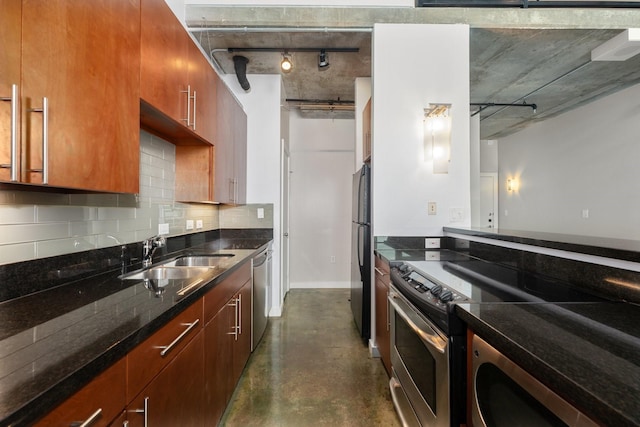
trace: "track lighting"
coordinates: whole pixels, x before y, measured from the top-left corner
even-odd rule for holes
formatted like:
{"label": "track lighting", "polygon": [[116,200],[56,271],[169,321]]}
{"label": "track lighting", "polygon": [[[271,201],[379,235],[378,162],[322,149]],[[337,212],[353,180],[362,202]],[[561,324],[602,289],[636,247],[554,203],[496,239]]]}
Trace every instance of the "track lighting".
{"label": "track lighting", "polygon": [[328,56],[325,49],[322,49],[319,54],[318,67],[320,71],[325,70],[329,67]]}
{"label": "track lighting", "polygon": [[281,63],[281,67],[282,71],[286,73],[290,72],[293,67],[293,65],[286,52],[283,55],[283,59]]}

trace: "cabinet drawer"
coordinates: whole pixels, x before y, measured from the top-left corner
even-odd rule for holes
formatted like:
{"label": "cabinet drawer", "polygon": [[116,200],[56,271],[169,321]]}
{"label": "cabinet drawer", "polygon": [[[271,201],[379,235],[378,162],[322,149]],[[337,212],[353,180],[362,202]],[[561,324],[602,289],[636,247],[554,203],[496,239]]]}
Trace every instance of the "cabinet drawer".
{"label": "cabinet drawer", "polygon": [[379,256],[375,256],[375,275],[376,279],[381,281],[385,285],[388,287],[390,286],[390,268],[389,263],[385,261]]}
{"label": "cabinet drawer", "polygon": [[228,277],[218,284],[204,296],[204,314],[205,324],[209,322],[215,315],[240,289],[247,281],[251,279],[251,262],[247,261]]}
{"label": "cabinet drawer", "polygon": [[130,352],[127,357],[127,372],[128,376],[127,389],[127,403],[142,390],[161,369],[171,361],[201,329],[202,325],[202,300],[199,300]]}
{"label": "cabinet drawer", "polygon": [[36,424],[36,426],[69,426],[77,421],[78,425],[92,418],[96,420],[89,425],[93,427],[106,426],[122,412],[125,406],[126,366],[126,359],[124,358],[101,374],[75,394],[64,402]]}

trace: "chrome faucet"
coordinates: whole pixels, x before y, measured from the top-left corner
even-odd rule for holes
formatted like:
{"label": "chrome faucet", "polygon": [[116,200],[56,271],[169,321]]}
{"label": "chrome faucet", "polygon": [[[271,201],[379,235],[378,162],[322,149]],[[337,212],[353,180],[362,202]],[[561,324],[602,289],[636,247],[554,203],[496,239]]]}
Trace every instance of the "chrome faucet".
{"label": "chrome faucet", "polygon": [[142,264],[143,268],[149,267],[152,263],[152,257],[156,249],[160,247],[164,247],[166,245],[166,241],[165,237],[161,236],[155,236],[148,239],[143,242],[143,257]]}

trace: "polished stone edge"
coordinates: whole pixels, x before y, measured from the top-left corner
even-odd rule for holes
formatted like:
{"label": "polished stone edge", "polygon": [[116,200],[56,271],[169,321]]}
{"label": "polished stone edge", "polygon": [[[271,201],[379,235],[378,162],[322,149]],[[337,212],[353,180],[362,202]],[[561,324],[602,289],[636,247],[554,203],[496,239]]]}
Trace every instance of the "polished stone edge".
{"label": "polished stone edge", "polygon": [[640,273],[619,268],[536,253],[523,250],[503,247],[490,244],[448,237],[443,240],[445,248],[477,259],[497,264],[551,281],[558,281],[575,286],[592,294],[608,299],[640,303]]}
{"label": "polished stone edge", "polygon": [[515,230],[497,230],[466,228],[443,227],[444,233],[453,233],[523,244],[578,253],[622,260],[636,262],[640,262],[640,241],[587,236],[561,234]]}
{"label": "polished stone edge", "polygon": [[590,394],[549,365],[485,322],[475,316],[463,305],[456,305],[455,313],[479,336],[502,353],[513,362],[529,373],[534,372],[536,378],[568,401],[581,402],[584,406],[583,410],[588,410],[588,415],[601,420],[607,420],[608,425],[625,426],[636,425],[619,412],[596,399]]}
{"label": "polished stone edge", "polygon": [[270,240],[266,242],[262,239],[263,243],[252,252],[233,266],[221,273],[207,284],[193,292],[159,315],[133,333],[114,343],[104,352],[79,368],[63,380],[34,397],[30,402],[17,409],[4,419],[0,420],[0,425],[30,425],[34,422],[54,409],[100,374],[126,355],[141,343],[181,313],[214,287],[238,269],[246,260],[250,259],[270,245]]}

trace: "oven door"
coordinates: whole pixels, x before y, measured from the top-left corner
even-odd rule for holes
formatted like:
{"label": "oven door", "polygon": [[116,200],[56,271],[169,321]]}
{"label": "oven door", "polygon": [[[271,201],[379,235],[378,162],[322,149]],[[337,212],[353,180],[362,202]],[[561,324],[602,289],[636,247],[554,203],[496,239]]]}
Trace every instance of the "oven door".
{"label": "oven door", "polygon": [[597,424],[502,354],[475,334],[473,338],[472,373],[473,377],[472,398],[472,418],[474,427],[505,427],[520,426],[527,427],[566,426],[595,427]]}
{"label": "oven door", "polygon": [[391,285],[389,296],[391,328],[391,355],[392,375],[390,386],[395,407],[405,426],[413,426],[448,427],[450,423],[449,404],[449,349],[447,337],[431,322],[425,317],[395,288]]}

